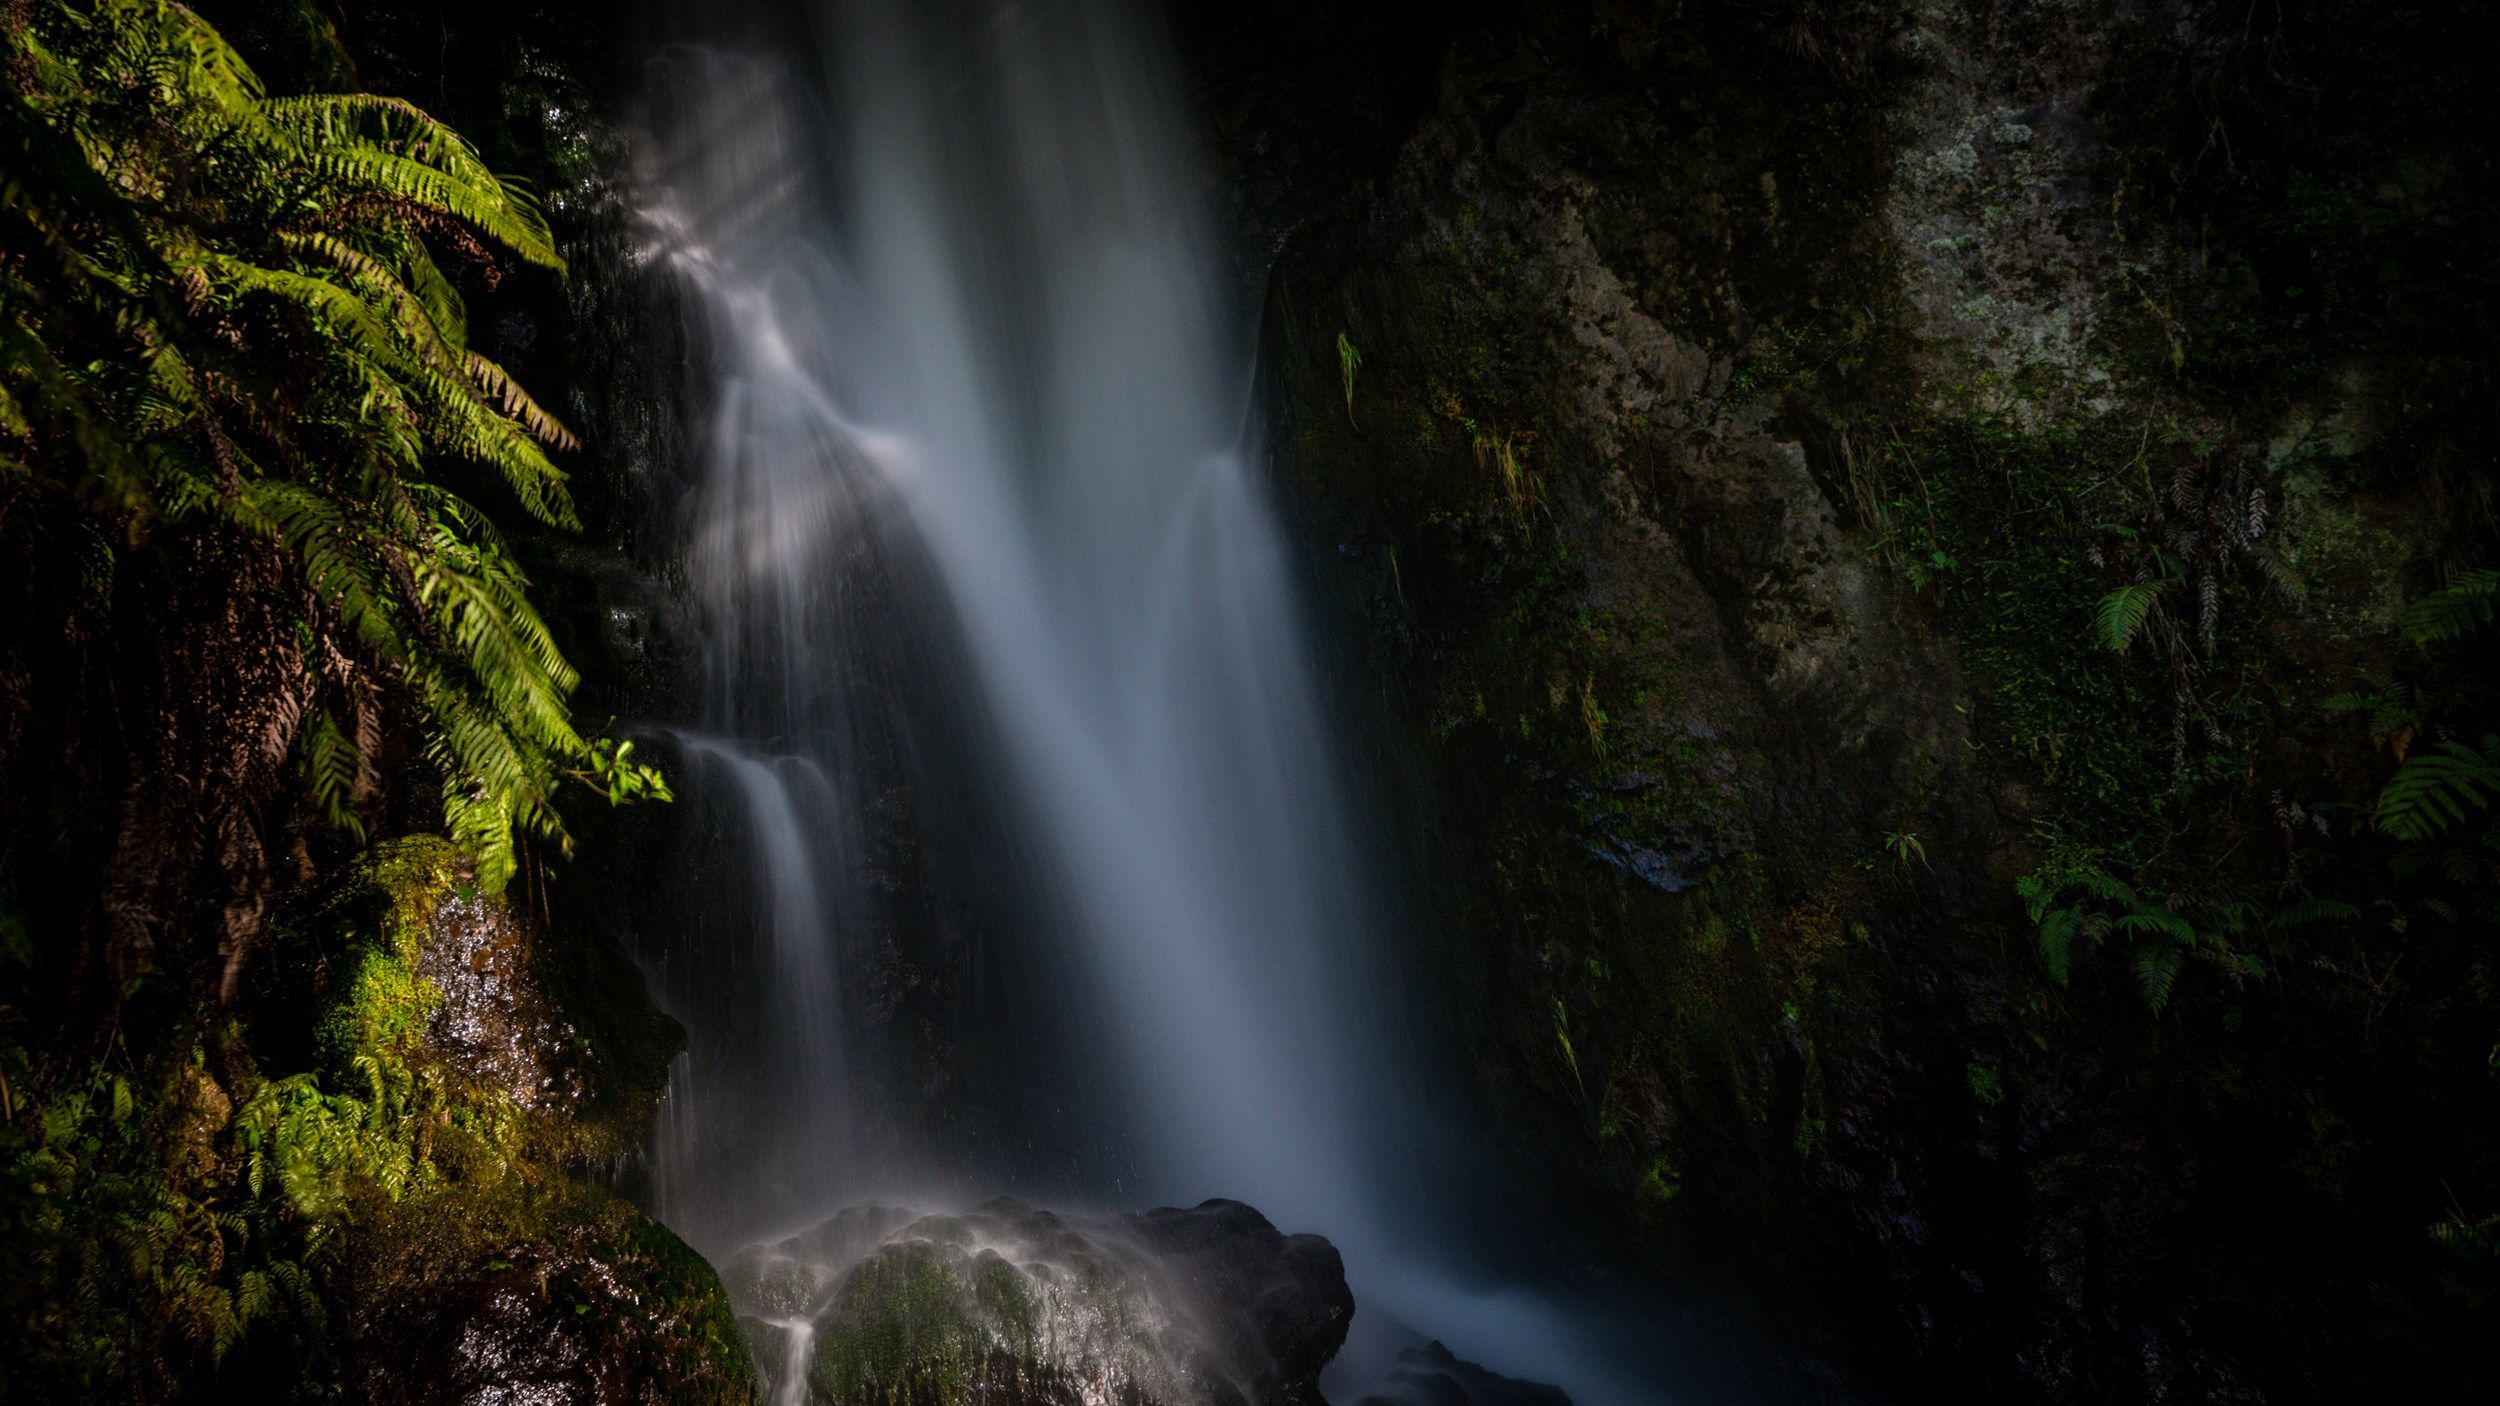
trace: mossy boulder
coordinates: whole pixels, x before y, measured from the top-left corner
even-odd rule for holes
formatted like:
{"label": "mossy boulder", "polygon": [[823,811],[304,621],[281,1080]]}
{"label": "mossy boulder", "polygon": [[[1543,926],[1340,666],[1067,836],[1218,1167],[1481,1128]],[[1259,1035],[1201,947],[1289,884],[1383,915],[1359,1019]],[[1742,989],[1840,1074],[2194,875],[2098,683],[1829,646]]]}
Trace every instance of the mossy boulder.
{"label": "mossy boulder", "polygon": [[[713,1269],[672,1233],[582,1175],[592,1160],[640,1139],[643,1124],[585,1125],[611,1069],[578,1033],[574,1006],[548,989],[543,951],[568,939],[533,927],[509,900],[481,892],[465,855],[441,838],[414,835],[378,844],[357,860],[286,940],[283,992],[310,1008],[303,1074],[270,1082],[241,1115],[299,1217],[315,1220],[334,1246],[315,1278],[330,1322],[329,1369],[363,1401],[407,1403],[521,1397],[610,1402],[730,1403],[752,1400],[755,1378],[736,1322]],[[282,1029],[273,1011],[259,1025]]]}
{"label": "mossy boulder", "polygon": [[755,1400],[755,1378],[739,1328],[712,1268],[672,1233],[619,1199],[573,1179],[517,1172],[507,1178],[368,1209],[348,1229],[352,1261],[335,1285],[349,1382],[357,1399],[377,1403],[531,1400],[733,1406]]}
{"label": "mossy boulder", "polygon": [[1119,1402],[1137,1406],[1278,1406],[1317,1400],[1317,1376],[1343,1341],[1353,1308],[1337,1253],[1317,1236],[1284,1236],[1253,1209],[1229,1200],[1099,1220],[1069,1217],[1002,1198],[958,1214],[919,1215],[893,1207],[854,1207],[808,1233],[741,1253],[728,1269],[730,1288],[770,1374],[804,1374],[809,1400],[823,1406]]}

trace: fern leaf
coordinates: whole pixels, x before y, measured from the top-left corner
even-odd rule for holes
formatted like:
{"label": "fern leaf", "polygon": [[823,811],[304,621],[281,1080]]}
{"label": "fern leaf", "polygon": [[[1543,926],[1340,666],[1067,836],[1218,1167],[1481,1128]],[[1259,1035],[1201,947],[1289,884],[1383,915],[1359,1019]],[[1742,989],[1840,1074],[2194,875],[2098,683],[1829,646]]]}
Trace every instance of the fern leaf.
{"label": "fern leaf", "polygon": [[2153,1014],[2159,1015],[2169,1000],[2184,957],[2179,949],[2165,943],[2154,942],[2140,945],[2134,954],[2133,965],[2140,993]]}
{"label": "fern leaf", "polygon": [[2080,925],[2079,915],[2071,910],[2057,910],[2049,913],[2039,927],[2037,937],[2040,953],[2051,978],[2061,986],[2068,984],[2071,964],[2073,940]]}
{"label": "fern leaf", "polygon": [[2400,841],[2424,842],[2467,820],[2471,814],[2489,808],[2495,795],[2500,795],[2500,735],[2485,736],[2480,752],[2457,741],[2444,741],[2429,749],[2416,750],[2393,775],[2381,793],[2373,816],[2378,827]]}
{"label": "fern leaf", "polygon": [[2274,914],[2270,920],[2270,926],[2281,927],[2313,926],[2354,920],[2361,916],[2361,910],[2351,904],[2331,899],[2310,898],[2288,906]]}
{"label": "fern leaf", "polygon": [[2162,936],[2184,946],[2195,946],[2199,936],[2192,923],[2181,914],[2152,905],[2140,905],[2116,920],[2114,926],[2122,930]]}
{"label": "fern leaf", "polygon": [[2404,622],[2406,631],[2415,641],[2426,644],[2458,639],[2493,621],[2495,605],[2500,603],[2500,570],[2478,570],[2460,573],[2446,588],[2414,602],[2407,610]]}
{"label": "fern leaf", "polygon": [[2124,652],[2144,626],[2156,604],[2163,582],[2142,582],[2120,587],[2104,596],[2097,605],[2094,617],[2094,635],[2098,642],[2114,652]]}
{"label": "fern leaf", "polygon": [[501,366],[481,355],[470,353],[468,372],[490,397],[500,404],[505,413],[522,424],[543,443],[567,451],[579,449],[578,439],[524,391]]}
{"label": "fern leaf", "polygon": [[325,708],[303,732],[300,740],[308,787],[330,821],[361,841],[365,832],[355,799],[367,790],[366,758],[340,727],[333,715]]}

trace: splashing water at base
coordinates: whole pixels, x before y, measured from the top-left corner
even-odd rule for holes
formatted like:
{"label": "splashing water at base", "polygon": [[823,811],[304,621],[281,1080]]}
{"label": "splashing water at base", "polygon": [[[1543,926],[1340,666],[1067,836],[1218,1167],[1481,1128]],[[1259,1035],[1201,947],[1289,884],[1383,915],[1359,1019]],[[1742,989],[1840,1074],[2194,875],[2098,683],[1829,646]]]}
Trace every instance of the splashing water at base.
{"label": "splashing water at base", "polygon": [[[695,1045],[654,1152],[661,1212],[705,1245],[730,1247],[870,1196],[1046,1186],[1110,1204],[1235,1197],[1342,1246],[1359,1302],[1511,1370],[1563,1381],[1589,1406],[1650,1397],[1600,1376],[1567,1320],[1521,1294],[1472,1294],[1435,1275],[1414,1229],[1441,1144],[1393,1032],[1402,1022],[1299,621],[1291,569],[1243,428],[1249,383],[1163,57],[1135,15],[1095,0],[863,2],[729,18],[660,64],[651,144],[654,242],[708,317],[707,407],[688,573],[708,628],[706,717],[680,743],[748,878],[727,903],[759,934],[756,959],[728,971],[681,963],[662,977]],[[1012,837],[946,848],[935,884],[1006,893],[979,937],[985,996],[953,1057],[988,1074],[974,1106],[1021,1111],[1034,1127],[969,1155],[936,1127],[905,1060],[857,1028],[896,901],[862,820],[900,791],[919,814],[945,796],[968,831]]]}

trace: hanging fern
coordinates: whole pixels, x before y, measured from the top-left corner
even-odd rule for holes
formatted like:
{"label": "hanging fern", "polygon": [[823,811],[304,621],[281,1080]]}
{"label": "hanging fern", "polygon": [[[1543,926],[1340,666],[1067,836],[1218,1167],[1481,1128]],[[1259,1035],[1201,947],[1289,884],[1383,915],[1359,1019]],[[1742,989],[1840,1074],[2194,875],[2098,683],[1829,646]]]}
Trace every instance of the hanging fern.
{"label": "hanging fern", "polygon": [[2147,581],[2120,587],[2102,597],[2094,611],[2094,632],[2097,642],[2114,652],[2124,652],[2146,625],[2165,583],[2158,581]]}
{"label": "hanging fern", "polygon": [[2158,1016],[2167,1005],[2183,961],[2183,953],[2180,947],[2164,943],[2145,943],[2136,948],[2132,963],[2139,991],[2149,1011]]}

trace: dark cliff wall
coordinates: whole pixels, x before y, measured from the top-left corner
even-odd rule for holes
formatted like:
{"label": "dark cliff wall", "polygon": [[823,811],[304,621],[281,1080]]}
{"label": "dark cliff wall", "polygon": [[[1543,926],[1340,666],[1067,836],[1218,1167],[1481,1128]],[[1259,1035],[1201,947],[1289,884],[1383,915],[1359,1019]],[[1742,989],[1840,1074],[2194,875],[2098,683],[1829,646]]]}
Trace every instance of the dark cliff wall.
{"label": "dark cliff wall", "polygon": [[1796,1346],[1890,1392],[2024,1399],[2308,1400],[2379,1388],[2489,1388],[2488,1217],[2498,1198],[2488,813],[2407,844],[2372,819],[2407,747],[2481,745],[2492,703],[2462,643],[2407,633],[2406,605],[2491,564],[2492,348],[2488,66],[2443,13],[2362,7],[1703,5],[1289,7],[1185,20],[1263,314],[1277,472],[1404,780],[1420,959],[1447,971],[1495,1119],[1529,1155],[1586,1179],[1667,1263],[1709,1253],[1766,1269],[1821,1318]]}

